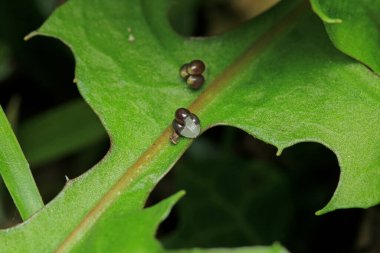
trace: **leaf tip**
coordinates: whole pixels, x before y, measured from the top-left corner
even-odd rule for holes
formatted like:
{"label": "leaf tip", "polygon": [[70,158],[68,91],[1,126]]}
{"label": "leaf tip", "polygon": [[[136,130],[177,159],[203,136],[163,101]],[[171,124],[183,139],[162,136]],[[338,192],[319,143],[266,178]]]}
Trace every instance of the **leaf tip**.
{"label": "leaf tip", "polygon": [[27,41],[36,36],[39,35],[38,31],[33,31],[31,32],[25,36],[24,36],[23,40],[24,38],[24,41]]}
{"label": "leaf tip", "polygon": [[343,22],[343,20],[338,18],[330,18],[326,19],[323,19],[323,21],[329,24],[339,24]]}
{"label": "leaf tip", "polygon": [[322,209],[315,212],[316,217],[317,216],[320,216],[324,214],[325,214],[324,210]]}
{"label": "leaf tip", "polygon": [[313,12],[317,14],[321,19],[324,22],[328,24],[339,24],[343,22],[343,20],[339,18],[332,18],[327,15],[322,9],[322,7],[319,2],[318,0],[312,0],[310,1]]}
{"label": "leaf tip", "polygon": [[184,195],[185,197],[186,191],[185,190],[181,190],[174,195],[177,199],[178,200],[182,198]]}
{"label": "leaf tip", "polygon": [[282,244],[278,242],[274,242],[272,246],[273,250],[273,252],[282,253],[290,253],[281,245]]}
{"label": "leaf tip", "polygon": [[315,212],[315,215],[320,216],[330,212],[336,209],[332,207],[328,204],[326,206],[319,210]]}

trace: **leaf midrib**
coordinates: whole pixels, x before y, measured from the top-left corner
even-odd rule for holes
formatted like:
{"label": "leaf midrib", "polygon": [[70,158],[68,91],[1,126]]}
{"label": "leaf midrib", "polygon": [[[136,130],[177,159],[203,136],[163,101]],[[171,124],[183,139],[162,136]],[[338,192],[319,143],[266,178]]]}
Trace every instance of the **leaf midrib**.
{"label": "leaf midrib", "polygon": [[[172,128],[170,124],[150,147],[142,154],[132,166],[131,165],[122,176],[99,201],[82,219],[80,223],[75,228],[63,241],[58,247],[55,252],[66,252],[70,250],[96,222],[98,219],[107,209],[119,197],[121,192],[124,192],[131,182],[139,176],[142,169],[151,162],[151,157],[154,157],[165,148],[169,148],[173,145],[169,143],[169,138],[172,132]],[[239,71],[253,59],[263,52],[268,48],[273,45],[276,38],[278,38],[291,28],[305,11],[310,9],[308,1],[304,1],[300,4],[284,18],[261,36],[240,56],[219,75],[215,78],[198,98],[189,106],[189,110],[195,113],[199,113],[221,90],[228,86],[230,80],[239,73]],[[187,145],[188,147],[191,143],[190,141]]]}

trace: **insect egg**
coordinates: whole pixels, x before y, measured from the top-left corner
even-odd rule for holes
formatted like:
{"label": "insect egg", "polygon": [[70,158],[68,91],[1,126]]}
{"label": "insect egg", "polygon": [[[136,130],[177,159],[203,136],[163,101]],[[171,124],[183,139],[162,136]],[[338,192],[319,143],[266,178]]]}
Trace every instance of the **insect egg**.
{"label": "insect egg", "polygon": [[195,89],[199,89],[202,85],[204,82],[204,77],[201,75],[190,75],[186,80],[187,84],[192,88]]}
{"label": "insect egg", "polygon": [[175,119],[178,123],[183,124],[184,124],[184,120],[191,114],[190,111],[184,108],[180,108],[176,110],[175,115]]}
{"label": "insect egg", "polygon": [[184,128],[184,124],[180,124],[176,119],[174,120],[173,120],[172,124],[174,131],[178,134],[182,133],[181,132]]}
{"label": "insect egg", "polygon": [[201,75],[205,70],[205,65],[203,61],[199,60],[194,60],[190,62],[187,67],[187,73],[189,73],[191,75]]}
{"label": "insect egg", "polygon": [[180,108],[176,110],[175,114],[175,118],[172,123],[173,130],[174,130],[171,136],[170,135],[170,140],[173,144],[177,144],[178,141],[180,136],[182,136],[188,138],[196,138],[200,133],[200,122],[199,118],[188,110],[184,108]]}
{"label": "insect egg", "polygon": [[189,76],[189,72],[188,74],[187,69],[189,64],[185,64],[181,66],[180,71],[180,76],[184,79],[185,79]]}

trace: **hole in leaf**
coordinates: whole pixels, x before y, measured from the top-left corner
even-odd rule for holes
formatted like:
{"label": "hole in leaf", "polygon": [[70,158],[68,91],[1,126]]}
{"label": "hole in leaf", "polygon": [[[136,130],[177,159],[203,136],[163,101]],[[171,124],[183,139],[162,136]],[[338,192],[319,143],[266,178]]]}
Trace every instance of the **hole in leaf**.
{"label": "hole in leaf", "polygon": [[248,20],[266,11],[280,1],[278,0],[257,1],[243,0],[213,0],[201,1],[198,0],[194,1],[180,1],[175,3],[170,10],[169,15],[169,20],[174,30],[178,33],[185,36],[208,36],[221,34],[238,26]]}
{"label": "hole in leaf", "polygon": [[[162,200],[172,195],[178,191],[175,185],[175,171],[171,170],[156,186],[154,190],[151,193],[145,205],[145,209],[146,208],[153,206],[157,204]],[[164,237],[172,233],[177,228],[178,222],[178,213],[177,206],[174,206],[170,213],[169,217],[162,222],[159,227],[158,231],[156,233],[156,237],[160,238]]]}
{"label": "hole in leaf", "polygon": [[[37,37],[24,44],[30,54],[23,56],[22,61],[15,56],[16,66],[12,75],[1,83],[0,103],[5,109],[16,93],[20,103],[19,111],[16,109],[17,119],[13,124],[14,130],[25,155],[30,165],[36,182],[45,204],[52,200],[62,189],[66,182],[66,178],[73,179],[82,174],[103,158],[110,146],[108,137],[98,118],[89,106],[83,101],[73,81],[74,65],[74,59],[71,51],[58,40],[46,38]],[[0,189],[1,200],[0,223],[1,228],[9,227],[22,222],[10,196],[3,185]]]}
{"label": "hole in leaf", "polygon": [[270,244],[278,240],[292,252],[326,252],[326,244],[334,252],[342,251],[349,252],[354,249],[359,223],[364,210],[341,210],[321,216],[313,214],[327,203],[335,190],[339,177],[339,169],[336,156],[323,145],[314,143],[302,143],[285,150],[280,157],[276,157],[276,149],[272,146],[255,139],[241,130],[229,127],[217,127],[209,130],[197,139],[168,175],[161,181],[153,192],[149,200],[151,205],[183,188],[187,193],[175,208],[174,215],[170,215],[160,228],[157,235],[166,247],[171,249],[199,247],[232,247]]}
{"label": "hole in leaf", "polygon": [[12,199],[7,189],[4,184],[3,180],[0,177],[0,228],[8,228],[13,226],[21,222],[21,218],[19,213],[16,209]]}

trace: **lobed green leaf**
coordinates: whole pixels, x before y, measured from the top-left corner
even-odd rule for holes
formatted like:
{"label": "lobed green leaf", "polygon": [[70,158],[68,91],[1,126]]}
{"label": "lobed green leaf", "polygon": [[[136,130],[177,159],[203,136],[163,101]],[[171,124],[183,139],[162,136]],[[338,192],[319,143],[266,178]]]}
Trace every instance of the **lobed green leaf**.
{"label": "lobed green leaf", "polygon": [[380,10],[380,0],[351,0],[347,1],[333,0],[311,0],[314,10],[321,18],[325,22],[325,26],[329,36],[332,41],[337,48],[348,55],[362,62],[368,66],[379,75],[380,73],[380,18],[379,14]]}
{"label": "lobed green leaf", "polygon": [[[14,228],[0,232],[1,252],[63,252],[93,249],[94,239],[110,243],[99,234],[116,213],[126,227],[148,229],[135,234],[151,239],[153,227],[163,217],[142,208],[148,194],[192,142],[183,138],[175,147],[169,141],[174,110],[186,106],[200,117],[203,131],[218,124],[236,126],[264,141],[277,146],[280,154],[283,149],[299,142],[314,141],[329,147],[337,156],[342,170],[339,184],[333,197],[321,213],[341,208],[372,206],[380,202],[379,148],[380,135],[376,128],[380,123],[380,79],[364,66],[341,53],[331,43],[319,19],[315,17],[306,3],[298,1],[284,1],[269,12],[232,31],[216,37],[195,39],[181,37],[173,31],[166,16],[171,1],[104,1],[72,0],[58,9],[36,33],[61,39],[73,50],[77,64],[76,77],[81,94],[98,115],[111,138],[112,146],[107,156],[90,171],[68,184],[57,198],[26,223]],[[202,59],[207,66],[205,87],[196,92],[187,89],[178,74],[179,67],[184,63],[197,58]],[[133,244],[141,253],[159,247],[154,240],[147,245]],[[129,240],[134,239],[135,231],[129,230],[122,235]]]}

